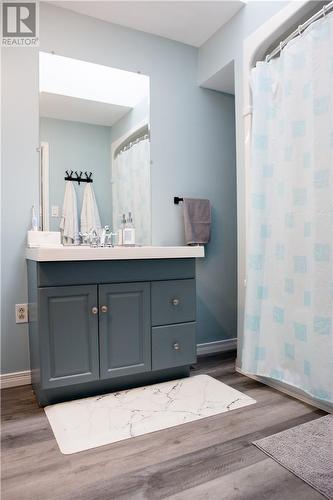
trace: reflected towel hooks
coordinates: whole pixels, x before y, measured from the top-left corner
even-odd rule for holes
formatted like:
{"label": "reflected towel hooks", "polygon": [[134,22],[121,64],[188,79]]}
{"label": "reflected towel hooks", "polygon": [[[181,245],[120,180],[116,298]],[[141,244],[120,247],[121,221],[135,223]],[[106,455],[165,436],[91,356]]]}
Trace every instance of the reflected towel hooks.
{"label": "reflected towel hooks", "polygon": [[[94,182],[93,181],[92,176],[92,172],[89,173],[85,172],[84,173],[85,178],[81,175],[83,174],[82,170],[79,174],[76,170],[74,173],[71,169],[70,174],[68,170],[66,170],[66,176],[64,179],[67,181],[71,181],[78,182],[79,186],[81,182],[90,183]],[[76,176],[73,176],[73,172],[74,174]]]}

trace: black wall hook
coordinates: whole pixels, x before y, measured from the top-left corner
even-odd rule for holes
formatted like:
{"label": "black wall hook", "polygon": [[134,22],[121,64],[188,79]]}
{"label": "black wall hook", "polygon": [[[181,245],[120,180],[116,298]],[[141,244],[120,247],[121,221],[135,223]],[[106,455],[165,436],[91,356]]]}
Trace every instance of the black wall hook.
{"label": "black wall hook", "polygon": [[78,173],[76,170],[74,173],[75,177],[73,176],[73,172],[71,169],[70,174],[68,170],[67,170],[65,171],[66,175],[64,179],[67,181],[72,181],[76,182],[80,185],[81,182],[90,183],[94,182],[93,181],[92,176],[92,172],[89,173],[89,175],[86,171],[82,177],[83,172]]}

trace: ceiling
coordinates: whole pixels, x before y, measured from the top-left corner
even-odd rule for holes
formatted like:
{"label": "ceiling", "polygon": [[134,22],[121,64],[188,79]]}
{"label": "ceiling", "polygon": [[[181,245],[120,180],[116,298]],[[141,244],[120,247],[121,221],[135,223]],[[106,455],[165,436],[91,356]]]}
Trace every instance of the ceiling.
{"label": "ceiling", "polygon": [[45,92],[40,92],[40,116],[45,117],[105,126],[111,126],[132,109],[129,107],[83,99],[49,93]]}
{"label": "ceiling", "polygon": [[226,23],[246,4],[241,0],[199,1],[75,1],[54,1],[48,2],[55,5],[105,21],[153,34],[194,46],[199,47],[213,35],[220,27]]}

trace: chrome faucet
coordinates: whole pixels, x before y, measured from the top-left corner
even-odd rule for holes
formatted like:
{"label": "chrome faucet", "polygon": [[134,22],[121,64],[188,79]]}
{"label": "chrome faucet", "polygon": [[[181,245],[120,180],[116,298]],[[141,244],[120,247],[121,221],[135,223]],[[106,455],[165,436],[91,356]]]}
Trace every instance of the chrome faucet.
{"label": "chrome faucet", "polygon": [[113,233],[111,229],[108,226],[107,228],[105,242],[106,246],[109,247],[113,247],[115,246],[115,242],[114,239],[117,235],[117,233]]}
{"label": "chrome faucet", "polygon": [[79,232],[80,241],[80,245],[88,245],[90,244],[90,240],[89,233],[83,233]]}
{"label": "chrome faucet", "polygon": [[95,248],[98,247],[113,247],[115,246],[114,241],[114,237],[116,237],[118,233],[113,233],[111,230],[110,226],[105,225],[102,229],[101,228],[100,235],[98,233],[95,229],[91,229],[88,236],[89,242],[91,247]]}
{"label": "chrome faucet", "polygon": [[92,229],[89,233],[90,246],[95,248],[99,246],[100,240],[100,239],[96,230],[94,229]]}

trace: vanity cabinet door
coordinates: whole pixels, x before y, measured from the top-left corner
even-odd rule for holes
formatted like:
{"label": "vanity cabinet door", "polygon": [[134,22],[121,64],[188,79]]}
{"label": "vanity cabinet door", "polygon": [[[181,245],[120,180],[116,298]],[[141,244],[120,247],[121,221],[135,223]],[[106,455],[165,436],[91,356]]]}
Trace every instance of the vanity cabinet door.
{"label": "vanity cabinet door", "polygon": [[98,319],[97,286],[72,286],[43,288],[39,289],[39,302],[40,320],[39,329],[41,353],[41,381],[43,389],[52,388],[98,380],[99,376],[98,327]]}
{"label": "vanity cabinet door", "polygon": [[105,379],[149,371],[151,370],[151,339],[150,316],[150,283],[121,283],[123,284],[99,285],[99,292],[100,316],[99,322],[100,362],[100,378]]}

